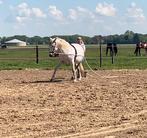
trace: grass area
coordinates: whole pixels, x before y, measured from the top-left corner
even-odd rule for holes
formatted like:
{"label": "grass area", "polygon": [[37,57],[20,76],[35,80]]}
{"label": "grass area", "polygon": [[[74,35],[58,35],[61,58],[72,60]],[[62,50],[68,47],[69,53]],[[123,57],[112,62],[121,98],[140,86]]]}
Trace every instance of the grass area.
{"label": "grass area", "polygon": [[[147,67],[147,54],[146,56],[143,48],[142,51],[142,56],[138,57],[137,58],[134,54],[135,45],[118,45],[118,55],[114,57],[114,62],[112,65],[112,58],[113,57],[109,56],[106,57],[106,46],[102,44],[102,67],[100,67],[100,53],[99,46],[97,45],[87,45],[86,54],[86,59],[90,66],[94,69],[146,69]],[[36,59],[35,48],[34,46],[30,46],[26,48],[19,48],[13,47],[6,49],[0,49],[0,70],[7,69],[17,69],[34,68],[53,69],[57,63],[59,61],[55,58],[49,58],[48,55],[48,50],[47,46],[39,46],[39,64],[36,64]],[[71,67],[64,65],[63,64],[62,68],[66,69]],[[84,65],[88,70],[88,67],[84,61]]]}

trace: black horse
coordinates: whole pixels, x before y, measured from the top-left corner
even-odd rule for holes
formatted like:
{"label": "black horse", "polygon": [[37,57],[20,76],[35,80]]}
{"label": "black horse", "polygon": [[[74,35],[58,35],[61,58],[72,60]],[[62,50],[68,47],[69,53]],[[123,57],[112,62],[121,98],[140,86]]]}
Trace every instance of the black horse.
{"label": "black horse", "polygon": [[106,52],[106,56],[108,56],[108,52],[110,49],[110,56],[112,56],[112,54],[116,56],[118,52],[117,44],[115,43],[111,43],[110,41],[108,44],[107,42]]}

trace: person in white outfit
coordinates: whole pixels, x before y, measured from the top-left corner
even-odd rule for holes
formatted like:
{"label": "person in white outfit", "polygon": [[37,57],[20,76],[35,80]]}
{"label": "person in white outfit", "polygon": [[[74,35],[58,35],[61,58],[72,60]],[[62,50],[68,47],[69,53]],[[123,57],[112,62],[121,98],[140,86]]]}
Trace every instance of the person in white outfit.
{"label": "person in white outfit", "polygon": [[[85,47],[84,41],[83,43],[82,37],[78,37],[77,39],[77,43],[82,46],[83,44]],[[82,76],[82,77],[86,77],[87,72],[83,70],[85,69],[84,68],[82,64],[80,64],[80,67],[82,71],[83,69]]]}
{"label": "person in white outfit", "polygon": [[77,43],[81,45],[84,45],[84,43],[81,37],[78,37],[77,39]]}

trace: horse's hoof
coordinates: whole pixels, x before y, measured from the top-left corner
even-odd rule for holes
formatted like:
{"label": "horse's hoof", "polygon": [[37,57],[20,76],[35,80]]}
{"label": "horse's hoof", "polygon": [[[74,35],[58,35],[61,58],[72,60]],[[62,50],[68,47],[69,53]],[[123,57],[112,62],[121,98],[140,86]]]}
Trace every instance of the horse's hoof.
{"label": "horse's hoof", "polygon": [[81,81],[81,78],[78,78],[78,81]]}
{"label": "horse's hoof", "polygon": [[77,80],[73,80],[73,82],[77,82]]}
{"label": "horse's hoof", "polygon": [[71,80],[74,80],[74,77],[72,75]]}
{"label": "horse's hoof", "polygon": [[53,79],[50,79],[50,82],[53,82]]}

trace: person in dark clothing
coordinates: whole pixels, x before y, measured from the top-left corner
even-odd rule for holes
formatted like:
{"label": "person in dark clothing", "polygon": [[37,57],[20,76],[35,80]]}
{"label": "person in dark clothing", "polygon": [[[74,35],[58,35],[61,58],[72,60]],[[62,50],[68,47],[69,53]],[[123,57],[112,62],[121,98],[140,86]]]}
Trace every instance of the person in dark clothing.
{"label": "person in dark clothing", "polygon": [[116,57],[118,51],[117,46],[117,44],[115,43],[110,43],[112,42],[108,43],[107,42],[106,52],[106,56],[108,56],[108,52],[110,49],[110,56],[112,56],[112,52]]}
{"label": "person in dark clothing", "polygon": [[117,44],[115,43],[113,43],[113,48],[114,52],[113,50],[115,57],[117,55],[118,51]]}
{"label": "person in dark clothing", "polygon": [[110,55],[112,55],[112,43],[110,41],[108,44],[107,42],[106,52],[106,56],[108,56],[108,52],[110,49]]}
{"label": "person in dark clothing", "polygon": [[141,47],[142,43],[140,42],[141,43],[137,43],[136,46],[134,53],[136,56],[141,56]]}

